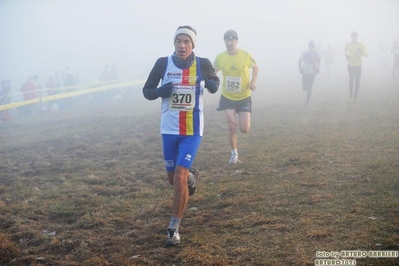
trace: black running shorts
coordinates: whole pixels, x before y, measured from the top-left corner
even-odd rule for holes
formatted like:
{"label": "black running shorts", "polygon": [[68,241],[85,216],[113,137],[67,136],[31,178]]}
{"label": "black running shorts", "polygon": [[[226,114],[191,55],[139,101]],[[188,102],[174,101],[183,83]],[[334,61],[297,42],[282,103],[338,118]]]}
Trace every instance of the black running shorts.
{"label": "black running shorts", "polygon": [[252,111],[251,106],[252,108],[252,103],[251,96],[247,98],[240,100],[232,100],[228,99],[222,95],[221,96],[219,103],[219,108],[218,106],[217,110],[220,111],[227,109],[234,109],[236,113],[243,112],[250,112]]}

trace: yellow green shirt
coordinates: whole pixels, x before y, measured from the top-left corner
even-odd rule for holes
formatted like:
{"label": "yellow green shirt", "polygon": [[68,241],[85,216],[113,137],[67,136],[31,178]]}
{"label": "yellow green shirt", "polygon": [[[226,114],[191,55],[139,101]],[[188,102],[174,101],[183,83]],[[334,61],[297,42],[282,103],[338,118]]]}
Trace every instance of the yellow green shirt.
{"label": "yellow green shirt", "polygon": [[345,47],[344,51],[346,56],[348,57],[347,62],[349,66],[361,66],[362,64],[362,56],[368,56],[368,53],[365,47],[362,43],[358,42],[354,43],[352,42],[348,42]]}
{"label": "yellow green shirt", "polygon": [[222,95],[227,98],[231,100],[239,100],[247,98],[251,95],[250,84],[250,74],[249,69],[256,65],[256,62],[249,53],[239,48],[237,54],[231,55],[225,51],[219,54],[216,58],[213,64],[216,72],[221,71],[223,75],[222,91]]}

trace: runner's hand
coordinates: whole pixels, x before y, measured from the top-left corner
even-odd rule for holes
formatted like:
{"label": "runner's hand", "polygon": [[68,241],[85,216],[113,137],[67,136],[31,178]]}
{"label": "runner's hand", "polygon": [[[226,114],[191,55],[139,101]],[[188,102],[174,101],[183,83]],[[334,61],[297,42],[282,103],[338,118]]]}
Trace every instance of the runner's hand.
{"label": "runner's hand", "polygon": [[168,82],[170,83],[167,83],[154,90],[154,96],[159,97],[165,98],[169,98],[171,96],[173,87],[172,82]]}
{"label": "runner's hand", "polygon": [[255,83],[251,82],[250,85],[250,90],[255,91],[256,90],[256,86]]}
{"label": "runner's hand", "polygon": [[214,80],[207,78],[204,79],[205,83],[205,88],[207,88],[209,92],[213,93],[217,92],[218,88],[218,87]]}

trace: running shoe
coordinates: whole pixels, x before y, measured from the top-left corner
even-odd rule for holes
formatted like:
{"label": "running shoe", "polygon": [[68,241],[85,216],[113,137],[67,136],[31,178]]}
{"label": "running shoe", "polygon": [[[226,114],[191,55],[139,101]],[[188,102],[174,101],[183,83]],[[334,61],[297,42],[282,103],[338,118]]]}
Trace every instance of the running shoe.
{"label": "running shoe", "polygon": [[238,154],[234,153],[231,155],[230,161],[229,159],[229,163],[234,164],[236,164],[241,163],[239,159],[238,158]]}
{"label": "running shoe", "polygon": [[166,245],[169,246],[174,246],[180,243],[180,236],[177,229],[173,228],[168,228],[167,231],[167,238]]}
{"label": "running shoe", "polygon": [[194,182],[192,184],[188,184],[189,194],[189,196],[193,195],[195,192],[196,188],[195,184],[196,186],[196,179],[198,178],[199,174],[199,173],[198,169],[197,169],[193,167],[189,170],[190,173],[194,175]]}

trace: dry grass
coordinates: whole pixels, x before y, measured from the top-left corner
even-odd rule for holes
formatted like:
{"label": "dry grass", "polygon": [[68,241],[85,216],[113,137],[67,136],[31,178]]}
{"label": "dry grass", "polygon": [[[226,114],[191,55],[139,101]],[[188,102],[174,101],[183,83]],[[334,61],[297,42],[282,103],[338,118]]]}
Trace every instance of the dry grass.
{"label": "dry grass", "polygon": [[[295,83],[269,84],[265,87],[293,88],[289,95],[276,90],[263,92],[259,89],[255,94],[251,133],[239,135],[239,148],[242,165],[226,166],[229,155],[226,127],[223,114],[215,111],[219,96],[206,95],[206,124],[205,135],[195,164],[200,170],[197,193],[191,197],[180,228],[182,244],[174,248],[165,248],[165,230],[170,218],[172,190],[167,181],[163,168],[161,144],[159,133],[159,102],[146,102],[140,94],[127,94],[126,99],[87,106],[79,103],[72,109],[33,117],[18,117],[13,123],[0,125],[0,265],[307,265],[313,265],[316,251],[367,250],[399,250],[399,179],[399,85],[391,82],[381,87],[381,81],[364,80],[359,104],[346,103],[346,90],[337,90],[342,84],[320,87],[315,91],[310,109],[304,107],[305,96]],[[357,265],[399,265],[398,259],[366,259],[357,259]]]}

